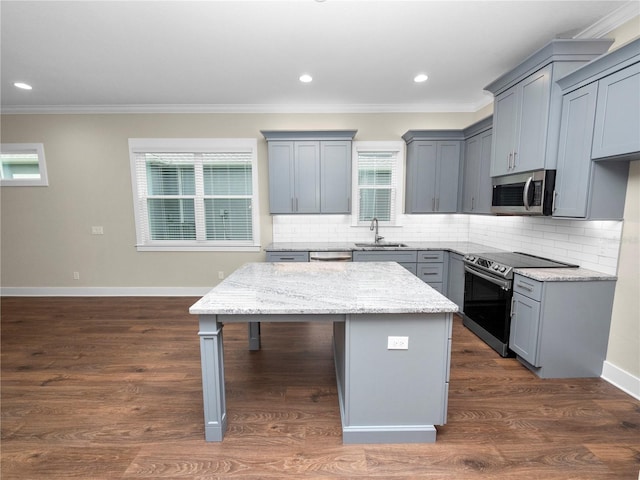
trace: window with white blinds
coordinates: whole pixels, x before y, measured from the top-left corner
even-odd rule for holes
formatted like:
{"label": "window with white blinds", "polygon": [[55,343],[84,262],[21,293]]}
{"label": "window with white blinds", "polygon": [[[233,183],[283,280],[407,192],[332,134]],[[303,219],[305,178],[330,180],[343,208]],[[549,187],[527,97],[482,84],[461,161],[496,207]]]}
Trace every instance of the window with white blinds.
{"label": "window with white blinds", "polygon": [[380,144],[373,142],[359,145],[356,141],[355,151],[356,155],[356,166],[357,172],[354,176],[357,180],[354,211],[357,215],[358,224],[367,224],[374,218],[389,225],[395,225],[398,207],[398,181],[400,173],[401,154],[402,149],[397,147],[395,142]]}
{"label": "window with white blinds", "polygon": [[166,139],[131,139],[130,143],[135,202],[138,248],[144,250],[158,250],[215,249],[220,246],[226,249],[240,249],[259,246],[257,194],[257,163],[255,139]]}

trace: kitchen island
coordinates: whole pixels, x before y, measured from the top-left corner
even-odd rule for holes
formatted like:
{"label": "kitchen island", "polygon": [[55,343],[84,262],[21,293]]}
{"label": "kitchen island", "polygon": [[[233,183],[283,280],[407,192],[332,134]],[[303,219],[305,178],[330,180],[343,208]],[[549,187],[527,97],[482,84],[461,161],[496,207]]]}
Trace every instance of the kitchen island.
{"label": "kitchen island", "polygon": [[199,316],[199,323],[206,441],[222,441],[227,424],[224,375],[223,328],[224,323],[253,322],[301,322],[323,321],[333,323],[333,345],[344,443],[398,443],[435,442],[436,426],[446,424],[451,339],[452,315],[458,310],[455,304],[394,262],[347,263],[252,263],[241,267],[192,306],[189,311]]}

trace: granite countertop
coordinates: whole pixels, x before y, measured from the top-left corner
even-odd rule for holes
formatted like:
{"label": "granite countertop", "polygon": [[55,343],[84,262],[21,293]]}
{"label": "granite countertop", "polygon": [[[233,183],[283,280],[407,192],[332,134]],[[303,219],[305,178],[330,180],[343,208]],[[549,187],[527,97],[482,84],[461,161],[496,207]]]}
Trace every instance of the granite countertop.
{"label": "granite countertop", "polygon": [[565,281],[597,281],[601,280],[608,281],[613,281],[618,280],[616,276],[583,268],[521,268],[519,269],[514,269],[514,272],[528,278],[544,282]]}
{"label": "granite countertop", "polygon": [[390,247],[358,246],[352,242],[276,242],[269,245],[265,248],[265,251],[343,251],[364,251],[371,250],[376,251],[383,250],[388,251],[401,250],[445,250],[464,255],[469,253],[490,252],[497,252],[503,250],[471,242],[443,241],[432,242],[424,241],[401,241],[406,247]]}
{"label": "granite countertop", "polygon": [[395,262],[355,262],[247,263],[228,277],[192,306],[189,310],[191,314],[215,314],[219,315],[250,314],[348,314],[371,313],[437,313],[458,311],[458,306]]}

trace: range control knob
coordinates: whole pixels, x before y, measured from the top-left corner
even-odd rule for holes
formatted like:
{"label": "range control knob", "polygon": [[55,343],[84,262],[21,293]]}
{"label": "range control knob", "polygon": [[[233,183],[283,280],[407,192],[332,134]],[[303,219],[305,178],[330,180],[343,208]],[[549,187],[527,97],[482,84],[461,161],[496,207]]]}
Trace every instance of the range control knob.
{"label": "range control knob", "polygon": [[502,266],[499,270],[503,273],[507,270],[506,267]]}

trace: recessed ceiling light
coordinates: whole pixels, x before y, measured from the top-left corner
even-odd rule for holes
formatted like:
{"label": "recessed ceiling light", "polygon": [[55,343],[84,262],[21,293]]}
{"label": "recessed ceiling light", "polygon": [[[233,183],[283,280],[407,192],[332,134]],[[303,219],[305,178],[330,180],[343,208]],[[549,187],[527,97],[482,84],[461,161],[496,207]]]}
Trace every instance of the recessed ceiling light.
{"label": "recessed ceiling light", "polygon": [[313,80],[311,76],[312,75],[304,74],[299,77],[300,82],[305,83],[309,83]]}
{"label": "recessed ceiling light", "polygon": [[422,83],[426,81],[428,78],[429,77],[425,74],[419,74],[414,77],[414,82],[418,83]]}
{"label": "recessed ceiling light", "polygon": [[32,86],[28,84],[21,82],[15,82],[14,85],[15,87],[26,90],[32,90]]}

